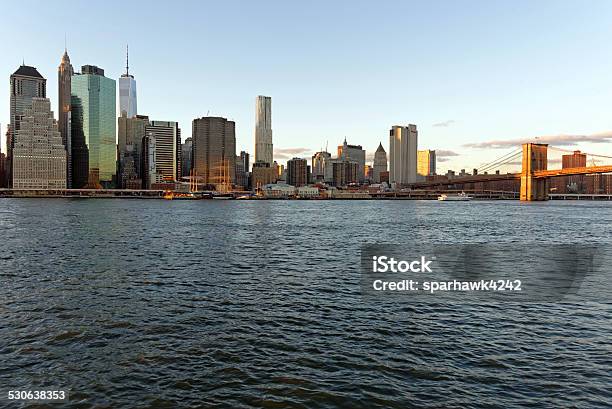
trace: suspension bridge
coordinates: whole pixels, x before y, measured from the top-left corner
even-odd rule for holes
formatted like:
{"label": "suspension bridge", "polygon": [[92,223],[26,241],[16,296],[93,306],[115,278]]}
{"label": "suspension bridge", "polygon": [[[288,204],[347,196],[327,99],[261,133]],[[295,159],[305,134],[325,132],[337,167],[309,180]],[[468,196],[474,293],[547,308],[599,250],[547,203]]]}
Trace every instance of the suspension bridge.
{"label": "suspension bridge", "polygon": [[[449,178],[445,180],[439,179],[411,184],[410,187],[416,189],[438,188],[454,186],[458,187],[482,183],[512,180],[520,182],[520,201],[543,201],[549,199],[549,184],[550,178],[557,177],[612,173],[612,165],[597,165],[598,161],[606,160],[612,163],[612,156],[608,156],[584,152],[580,153],[581,163],[575,164],[570,161],[569,166],[564,165],[561,169],[548,169],[548,150],[563,153],[575,153],[568,150],[551,146],[541,143],[525,143],[520,147],[490,162],[484,164],[472,175]],[[505,166],[518,164],[522,166],[521,172],[503,174],[496,170]],[[586,166],[587,157],[591,158],[592,166]],[[488,174],[492,171],[497,173]]]}

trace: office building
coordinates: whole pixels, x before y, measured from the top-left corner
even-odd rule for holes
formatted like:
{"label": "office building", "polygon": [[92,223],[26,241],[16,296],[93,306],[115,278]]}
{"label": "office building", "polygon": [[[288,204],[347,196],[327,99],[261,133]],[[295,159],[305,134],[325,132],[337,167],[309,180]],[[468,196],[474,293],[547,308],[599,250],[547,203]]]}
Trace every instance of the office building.
{"label": "office building", "polygon": [[273,146],[272,137],[271,114],[271,97],[263,96],[257,96],[256,101],[256,113],[255,136],[255,161],[261,161],[269,163],[272,167],[273,161]]}
{"label": "office building", "polygon": [[417,174],[424,178],[428,176],[432,176],[436,174],[436,150],[417,150]]}
{"label": "office building", "polygon": [[361,145],[352,145],[348,144],[345,137],[343,144],[338,146],[337,158],[342,160],[356,162],[358,167],[357,170],[357,182],[362,183],[365,179],[365,159],[366,153],[363,149]]}
{"label": "office building", "polygon": [[331,160],[331,154],[325,151],[321,151],[316,153],[312,156],[311,160],[312,178],[315,183],[318,181],[323,181],[325,174],[325,169],[327,161]]}
{"label": "office building", "polygon": [[182,167],[181,176],[183,177],[187,177],[191,176],[192,158],[192,137],[188,137],[182,145],[181,152],[181,169]]}
{"label": "office building", "polygon": [[349,186],[347,185],[358,183],[359,177],[358,179],[359,166],[357,162],[337,158],[335,159],[331,159],[326,162],[324,181],[331,186],[340,187]]}
{"label": "office building", "polygon": [[137,115],[137,99],[136,82],[133,75],[129,74],[129,50],[126,49],[126,71],[119,79],[119,96],[120,114],[125,111],[128,118],[131,118]]}
{"label": "office building", "polygon": [[66,153],[58,127],[51,110],[50,100],[45,98],[33,98],[30,107],[26,108],[20,119],[19,129],[14,133],[12,172],[14,189],[66,189]]}
{"label": "office building", "polygon": [[249,165],[249,155],[246,151],[241,151],[239,156],[236,157],[236,185],[245,189],[249,188],[249,171],[248,173]]}
{"label": "office building", "polygon": [[154,138],[155,152],[155,170],[163,182],[175,182],[180,180],[181,165],[180,161],[181,153],[181,146],[180,129],[177,122],[169,121],[157,121],[153,120],[145,125],[145,135]]}
{"label": "office building", "polygon": [[123,188],[142,188],[143,184],[143,149],[142,145],[146,127],[149,123],[148,117],[139,115],[129,118],[126,111],[123,111],[117,121],[117,133],[118,137],[117,152],[117,162],[118,166],[117,173],[117,179],[118,187]]}
{"label": "office building", "polygon": [[287,184],[296,187],[304,186],[308,184],[308,168],[306,159],[298,158],[294,158],[287,161]]}
{"label": "office building", "polygon": [[387,159],[387,155],[381,143],[379,143],[379,146],[376,151],[374,157],[372,172],[372,179],[374,183],[381,183],[381,173],[387,171],[388,164]]}
{"label": "office building", "polygon": [[251,186],[253,190],[260,190],[264,186],[272,183],[276,181],[277,177],[274,172],[274,168],[271,167],[269,163],[261,161],[257,162],[257,160],[253,165],[251,176]]}
{"label": "office building", "polygon": [[403,185],[417,182],[417,156],[418,134],[416,125],[411,124],[407,126],[393,126],[390,131],[390,157],[389,161],[390,165],[389,176],[391,184]]}
{"label": "office building", "polygon": [[72,180],[74,189],[86,187],[93,188],[112,188],[116,170],[116,82],[112,79],[105,77],[103,69],[90,65],[84,65],[80,74],[76,73],[72,76],[71,83],[72,124],[71,128],[72,138]]}
{"label": "office building", "polygon": [[46,98],[46,79],[39,73],[35,67],[21,65],[10,77],[10,125],[8,129],[6,141],[7,152],[6,165],[6,177],[8,187],[12,187],[12,163],[14,140],[14,135],[20,128],[21,120],[25,113],[25,110],[31,107],[33,98]]}
{"label": "office building", "polygon": [[192,129],[192,166],[196,173],[198,184],[211,185],[215,186],[215,188],[226,187],[230,184],[235,183],[235,163],[236,159],[235,148],[236,143],[235,134],[235,123],[224,118],[220,117],[203,117],[193,120]]}
{"label": "office building", "polygon": [[66,152],[66,165],[67,187],[72,187],[72,163],[71,159],[72,155],[71,118],[71,79],[74,72],[66,48],[65,50],[58,68],[58,126]]}

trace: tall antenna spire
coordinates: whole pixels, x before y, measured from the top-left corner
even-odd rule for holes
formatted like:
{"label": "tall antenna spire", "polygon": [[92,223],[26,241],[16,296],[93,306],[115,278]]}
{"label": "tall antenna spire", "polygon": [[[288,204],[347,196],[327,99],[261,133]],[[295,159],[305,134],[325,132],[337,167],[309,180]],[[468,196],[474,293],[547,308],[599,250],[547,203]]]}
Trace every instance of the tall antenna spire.
{"label": "tall antenna spire", "polygon": [[129,44],[126,44],[126,76],[129,76]]}
{"label": "tall antenna spire", "polygon": [[65,32],[64,38],[65,36],[64,40],[65,46],[65,52],[67,52],[67,36]]}

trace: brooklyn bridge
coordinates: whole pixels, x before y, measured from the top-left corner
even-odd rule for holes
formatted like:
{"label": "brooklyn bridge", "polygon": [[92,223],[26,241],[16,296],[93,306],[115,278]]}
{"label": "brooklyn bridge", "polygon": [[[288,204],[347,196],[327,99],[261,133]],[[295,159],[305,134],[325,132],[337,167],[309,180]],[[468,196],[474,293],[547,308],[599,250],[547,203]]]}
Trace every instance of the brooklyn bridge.
{"label": "brooklyn bridge", "polygon": [[[612,161],[612,157],[603,155],[588,153],[580,154],[585,158],[582,162],[586,163],[586,157],[589,156],[592,160],[593,166],[573,166],[560,169],[548,169],[548,153],[550,149],[559,152],[571,152],[564,149],[554,147],[540,143],[524,143],[522,147],[490,162],[485,164],[472,175],[449,178],[444,176],[409,185],[411,189],[450,189],[473,190],[474,186],[478,185],[484,190],[490,189],[487,185],[492,185],[497,182],[508,181],[520,182],[520,201],[544,201],[549,199],[551,177],[567,177],[585,175],[594,175],[612,172],[612,165],[596,165],[596,159],[606,159]],[[498,171],[492,174],[487,173],[509,164],[515,163],[520,158],[523,169],[518,173],[507,173],[503,174]]]}

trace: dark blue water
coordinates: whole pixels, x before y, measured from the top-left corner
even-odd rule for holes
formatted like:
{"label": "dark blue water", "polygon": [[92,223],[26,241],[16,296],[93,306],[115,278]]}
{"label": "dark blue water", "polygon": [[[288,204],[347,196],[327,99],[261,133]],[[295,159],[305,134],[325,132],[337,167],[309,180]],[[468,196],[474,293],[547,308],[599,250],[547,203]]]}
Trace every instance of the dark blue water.
{"label": "dark blue water", "polygon": [[401,298],[363,297],[360,286],[360,251],[363,244],[396,243],[542,242],[551,243],[611,243],[612,203],[556,202],[528,204],[516,202],[316,201],[207,201],[0,199],[0,407],[20,406],[6,400],[7,390],[69,389],[70,401],[58,407],[380,408],[549,407],[612,407],[612,281],[606,271],[586,279],[579,295],[554,303],[465,303],[459,298],[413,304]]}

